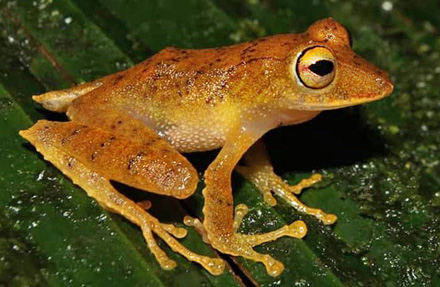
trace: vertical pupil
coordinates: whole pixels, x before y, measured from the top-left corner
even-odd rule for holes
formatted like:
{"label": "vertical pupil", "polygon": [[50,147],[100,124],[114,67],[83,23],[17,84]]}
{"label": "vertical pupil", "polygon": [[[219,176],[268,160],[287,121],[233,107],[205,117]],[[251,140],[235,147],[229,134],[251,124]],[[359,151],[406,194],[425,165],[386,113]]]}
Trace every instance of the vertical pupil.
{"label": "vertical pupil", "polygon": [[333,72],[334,66],[332,62],[327,60],[321,60],[309,66],[309,69],[314,73],[320,76],[324,76],[332,72]]}

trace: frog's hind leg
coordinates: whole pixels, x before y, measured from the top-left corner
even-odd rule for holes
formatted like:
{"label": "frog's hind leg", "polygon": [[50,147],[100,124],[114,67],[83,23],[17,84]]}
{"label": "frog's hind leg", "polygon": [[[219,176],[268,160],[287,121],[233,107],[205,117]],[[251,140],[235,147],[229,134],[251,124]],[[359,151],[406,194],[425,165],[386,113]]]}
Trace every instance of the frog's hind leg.
{"label": "frog's hind leg", "polygon": [[[124,137],[114,136],[98,128],[92,128],[71,122],[60,123],[45,121],[39,121],[29,130],[21,131],[20,135],[30,141],[43,156],[57,167],[75,183],[84,189],[90,197],[94,198],[104,207],[109,210],[120,214],[139,226],[151,251],[163,269],[173,269],[176,265],[157,244],[153,236],[155,234],[164,240],[174,252],[178,252],[189,260],[199,263],[211,273],[215,275],[222,273],[224,266],[224,261],[220,259],[207,257],[196,254],[181,245],[174,237],[180,238],[186,235],[186,230],[162,223],[145,211],[144,206],[139,205],[120,193],[111,185],[109,180],[114,179],[132,185],[137,185],[150,191],[163,194],[173,189],[176,197],[185,197],[192,193],[183,190],[196,188],[194,184],[180,179],[192,176],[194,172],[183,157],[174,157],[172,150],[165,153],[154,154],[154,142],[149,146],[145,144],[133,143]],[[171,179],[178,173],[183,173],[177,181]],[[144,184],[138,183],[143,175]],[[163,185],[162,189],[157,187]]]}
{"label": "frog's hind leg", "polygon": [[274,173],[273,169],[263,143],[259,141],[251,148],[245,156],[245,160],[246,166],[237,166],[236,171],[238,172],[250,181],[262,192],[265,202],[272,206],[276,205],[276,201],[272,194],[272,191],[279,196],[296,209],[307,214],[314,216],[327,225],[332,224],[337,220],[336,215],[326,213],[319,209],[309,207],[302,203],[294,194],[299,194],[303,189],[311,186],[322,179],[321,175],[315,174],[308,178],[303,180],[296,185],[288,185],[284,180]]}

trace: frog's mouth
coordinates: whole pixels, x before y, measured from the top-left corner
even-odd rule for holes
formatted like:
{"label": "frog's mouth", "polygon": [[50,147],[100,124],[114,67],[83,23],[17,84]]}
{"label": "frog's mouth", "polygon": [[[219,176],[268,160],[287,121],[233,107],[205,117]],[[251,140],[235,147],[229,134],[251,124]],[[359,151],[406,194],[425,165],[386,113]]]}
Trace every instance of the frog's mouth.
{"label": "frog's mouth", "polygon": [[394,86],[389,80],[382,90],[382,93],[378,95],[376,94],[357,94],[353,97],[349,97],[348,99],[338,100],[332,99],[331,101],[311,103],[300,103],[295,102],[291,107],[292,109],[301,110],[320,111],[327,110],[331,110],[343,108],[351,106],[358,105],[382,99],[388,96],[394,91]]}

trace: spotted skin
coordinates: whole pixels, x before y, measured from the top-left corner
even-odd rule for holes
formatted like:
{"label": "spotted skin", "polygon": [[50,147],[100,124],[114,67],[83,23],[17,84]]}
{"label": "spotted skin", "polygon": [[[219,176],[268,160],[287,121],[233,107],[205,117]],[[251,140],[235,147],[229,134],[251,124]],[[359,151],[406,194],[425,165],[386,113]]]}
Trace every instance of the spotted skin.
{"label": "spotted skin", "polygon": [[[231,185],[231,174],[241,157],[255,144],[246,157],[246,166],[240,166],[236,169],[262,190],[266,202],[271,205],[277,204],[271,193],[276,193],[299,211],[316,216],[325,224],[332,224],[337,217],[303,204],[293,195],[318,181],[321,176],[315,175],[295,186],[289,186],[275,174],[262,144],[257,142],[268,131],[279,126],[299,124],[312,119],[322,111],[378,100],[390,94],[394,88],[386,73],[361,58],[352,51],[349,34],[345,28],[333,19],[325,19],[315,23],[304,33],[271,36],[227,47],[193,50],[166,48],[150,58],[127,70],[69,89],[32,97],[49,110],[66,113],[71,122],[63,123],[40,121],[28,130],[19,133],[28,140],[49,160],[104,207],[120,214],[141,227],[148,246],[164,269],[174,268],[175,264],[155,243],[152,233],[157,234],[176,252],[200,264],[213,274],[221,274],[225,265],[222,259],[206,257],[192,253],[174,239],[184,236],[185,232],[172,226],[161,224],[145,210],[145,203],[137,204],[117,192],[108,182],[114,180],[155,193],[185,198],[193,194],[198,179],[196,171],[180,153],[202,151],[222,148],[205,173],[203,220],[186,218],[185,222],[197,228],[214,248],[223,253],[259,261],[264,264],[269,275],[278,276],[284,269],[283,264],[269,255],[256,252],[253,247],[264,242],[275,240],[281,236],[301,238],[308,232],[304,222],[298,221],[266,234],[247,235],[236,232],[248,208],[238,205],[235,218]],[[311,67],[324,54],[333,64],[317,75]],[[311,60],[303,61],[299,70],[297,64],[304,52],[318,47]],[[298,73],[307,73],[310,85],[304,85]]]}

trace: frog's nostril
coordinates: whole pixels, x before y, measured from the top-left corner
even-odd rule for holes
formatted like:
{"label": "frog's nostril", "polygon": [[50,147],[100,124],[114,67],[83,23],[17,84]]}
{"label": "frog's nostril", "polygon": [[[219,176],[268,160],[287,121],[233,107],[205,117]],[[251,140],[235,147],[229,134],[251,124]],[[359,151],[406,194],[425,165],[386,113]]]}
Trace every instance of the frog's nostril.
{"label": "frog's nostril", "polygon": [[388,81],[386,85],[386,89],[385,87],[386,91],[385,89],[387,95],[391,94],[393,92],[394,88],[394,84],[390,81]]}
{"label": "frog's nostril", "polygon": [[393,92],[394,88],[394,86],[392,82],[387,78],[385,78],[380,80],[380,88],[382,91],[382,96],[384,97],[389,95]]}

